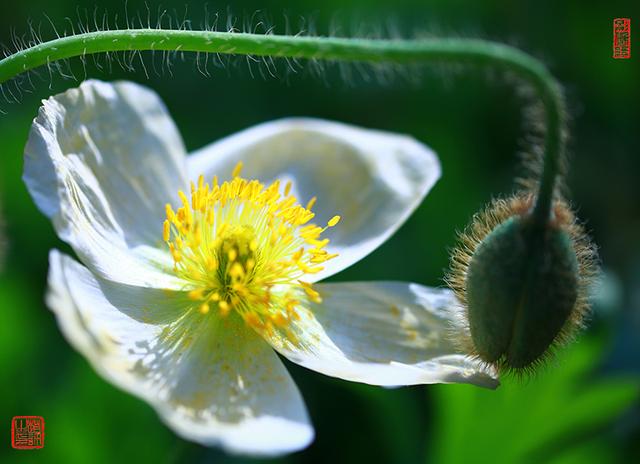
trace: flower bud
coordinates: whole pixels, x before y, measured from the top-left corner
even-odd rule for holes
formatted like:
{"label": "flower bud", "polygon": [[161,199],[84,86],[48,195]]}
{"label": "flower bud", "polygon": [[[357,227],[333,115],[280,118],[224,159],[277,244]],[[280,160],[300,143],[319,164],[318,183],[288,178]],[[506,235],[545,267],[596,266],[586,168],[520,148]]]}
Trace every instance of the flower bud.
{"label": "flower bud", "polygon": [[475,217],[472,224],[462,236],[462,245],[454,254],[452,270],[449,281],[466,308],[464,323],[467,329],[466,349],[481,360],[502,370],[519,371],[530,369],[542,360],[551,352],[556,344],[568,341],[581,325],[588,308],[587,299],[587,288],[594,274],[595,252],[566,204],[560,200],[554,205],[553,216],[547,224],[536,222],[531,215],[533,197],[527,196],[493,202],[485,212]]}

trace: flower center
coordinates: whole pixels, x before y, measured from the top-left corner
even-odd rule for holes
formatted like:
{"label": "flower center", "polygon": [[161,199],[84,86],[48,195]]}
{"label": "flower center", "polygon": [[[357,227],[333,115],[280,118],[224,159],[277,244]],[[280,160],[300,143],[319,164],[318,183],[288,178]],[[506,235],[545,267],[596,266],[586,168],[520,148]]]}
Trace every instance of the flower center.
{"label": "flower center", "polygon": [[240,177],[242,162],[233,170],[233,180],[219,184],[215,176],[210,186],[201,175],[197,185],[191,182],[191,198],[179,190],[182,205],[176,211],[167,203],[163,235],[174,261],[174,272],[188,282],[189,298],[196,302],[199,311],[204,315],[214,311],[225,317],[234,309],[253,328],[272,331],[274,327],[286,327],[292,319],[297,319],[306,301],[321,302],[321,297],[311,284],[305,281],[305,276],[318,273],[324,269],[321,264],[337,256],[325,249],[330,240],[321,238],[322,233],[339,222],[340,216],[335,216],[323,227],[308,223],[314,216],[312,208],[317,198],[312,198],[306,206],[301,206],[292,194],[290,181],[281,190],[281,181],[276,181],[267,186],[256,180],[248,180]]}

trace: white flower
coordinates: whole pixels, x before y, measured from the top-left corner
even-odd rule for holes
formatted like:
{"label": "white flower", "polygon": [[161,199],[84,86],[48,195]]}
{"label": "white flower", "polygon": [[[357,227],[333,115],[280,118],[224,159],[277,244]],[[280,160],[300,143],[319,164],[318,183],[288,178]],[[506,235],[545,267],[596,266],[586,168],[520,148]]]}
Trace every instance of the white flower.
{"label": "white flower", "polygon": [[90,81],[45,101],[33,125],[25,153],[24,179],[38,207],[51,219],[60,238],[70,244],[82,263],[55,250],[50,253],[48,305],[54,312],[65,336],[107,380],[151,403],[171,428],[187,439],[241,453],[272,455],[301,449],[310,443],[314,434],[301,395],[273,349],[294,362],[324,374],[348,380],[388,386],[462,381],[495,388],[495,373],[459,353],[445,336],[459,309],[451,292],[400,282],[315,283],[360,260],[387,239],[415,209],[441,174],[435,153],[408,137],[312,119],[289,119],[262,124],[212,144],[188,157],[177,129],[159,98],[151,91],[135,84]]}

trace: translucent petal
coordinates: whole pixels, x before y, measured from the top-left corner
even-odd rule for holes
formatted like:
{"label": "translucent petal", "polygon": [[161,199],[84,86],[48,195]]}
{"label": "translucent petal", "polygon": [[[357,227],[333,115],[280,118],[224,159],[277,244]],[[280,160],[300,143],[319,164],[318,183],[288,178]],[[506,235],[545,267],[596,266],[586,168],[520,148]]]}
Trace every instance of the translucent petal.
{"label": "translucent petal", "polygon": [[97,278],[89,270],[70,258],[53,251],[50,256],[49,293],[46,301],[56,315],[59,324],[68,341],[89,360],[98,373],[121,388],[147,401],[154,406],[168,426],[185,438],[206,445],[219,445],[232,452],[259,455],[275,455],[305,448],[313,438],[313,433],[301,395],[283,365],[269,345],[234,315],[224,318],[203,316],[190,306],[190,300],[183,293],[123,285]]}
{"label": "translucent petal", "polygon": [[132,83],[122,82],[112,84],[96,81],[86,81],[80,86],[44,101],[39,114],[33,124],[25,151],[24,180],[37,206],[52,220],[58,235],[72,246],[82,261],[94,271],[112,280],[134,284],[162,287],[176,286],[157,269],[167,263],[167,257],[153,249],[161,243],[165,202],[175,201],[178,189],[185,187],[185,148],[176,127],[158,96],[150,90]]}
{"label": "translucent petal", "polygon": [[303,205],[316,195],[315,217],[312,222],[323,226],[335,215],[343,216],[341,222],[322,236],[331,240],[328,250],[332,253],[340,253],[339,257],[324,264],[325,270],[308,280],[316,281],[336,273],[361,259],[375,249],[397,230],[419,204],[440,176],[440,164],[434,152],[411,137],[315,119],[286,119],[259,125],[225,138],[198,151],[187,159],[189,176],[194,179],[202,173],[207,178],[217,175],[222,180],[230,179],[233,168],[240,161],[244,162],[242,177],[269,182],[276,179],[292,180],[294,193]]}
{"label": "translucent petal", "polygon": [[433,289],[414,284],[395,282],[354,282],[350,283],[320,284],[314,286],[324,300],[321,304],[314,304],[306,311],[301,311],[299,320],[292,320],[290,329],[293,336],[275,330],[267,339],[280,353],[296,363],[324,374],[348,380],[387,386],[438,383],[469,383],[494,389],[498,384],[495,373],[477,361],[462,354],[452,341],[451,336],[455,331],[459,307],[453,294],[450,290]]}

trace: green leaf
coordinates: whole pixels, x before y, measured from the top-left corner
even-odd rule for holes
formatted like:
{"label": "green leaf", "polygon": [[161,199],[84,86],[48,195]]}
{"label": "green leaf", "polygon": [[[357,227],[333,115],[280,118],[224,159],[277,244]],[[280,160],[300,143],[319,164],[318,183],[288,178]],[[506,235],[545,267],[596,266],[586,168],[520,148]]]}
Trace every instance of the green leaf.
{"label": "green leaf", "polygon": [[429,461],[446,464],[475,462],[508,463],[535,462],[585,462],[615,455],[615,450],[607,444],[603,433],[614,420],[640,396],[640,377],[613,378],[596,376],[592,371],[600,359],[603,343],[598,340],[585,338],[528,381],[504,379],[501,387],[496,392],[463,385],[433,386],[435,414]]}

